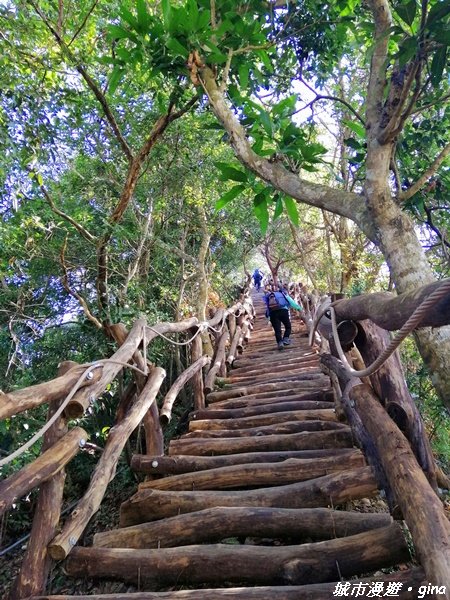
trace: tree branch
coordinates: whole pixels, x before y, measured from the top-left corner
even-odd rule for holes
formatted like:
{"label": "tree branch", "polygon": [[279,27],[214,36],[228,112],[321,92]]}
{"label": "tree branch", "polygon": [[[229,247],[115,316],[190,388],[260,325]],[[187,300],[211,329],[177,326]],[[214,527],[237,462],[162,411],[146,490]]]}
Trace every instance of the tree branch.
{"label": "tree branch", "polygon": [[358,120],[365,126],[365,121],[357,111],[353,107],[350,103],[343,99],[342,98],[330,95],[323,95],[319,94],[301,77],[298,79],[311,91],[316,94],[316,98],[303,107],[299,110],[292,113],[292,115],[306,109],[313,104],[318,101],[324,99],[342,103],[343,105],[347,107]]}
{"label": "tree branch", "polygon": [[68,278],[68,272],[67,267],[65,261],[65,250],[66,252],[68,238],[66,237],[64,243],[61,249],[60,256],[61,265],[63,270],[63,276],[61,277],[61,281],[65,290],[66,290],[68,294],[78,300],[86,316],[98,329],[102,329],[102,324],[98,320],[91,312],[85,299],[77,292],[71,289]]}
{"label": "tree branch", "polygon": [[209,67],[203,66],[199,71],[201,82],[208,96],[212,110],[230,136],[230,142],[239,160],[254,173],[277,189],[297,200],[347,217],[357,223],[370,239],[375,240],[376,236],[363,197],[357,194],[308,181],[289,171],[277,162],[271,162],[267,159],[256,154],[252,149],[243,128],[233,112],[226,103],[224,96],[220,91],[215,81],[213,73]]}
{"label": "tree branch", "polygon": [[88,231],[74,219],[56,207],[48,191],[44,185],[39,185],[40,189],[51,208],[54,213],[61,217],[72,225],[81,235],[85,239],[91,243],[96,243],[96,238]]}
{"label": "tree branch", "polygon": [[375,27],[375,43],[371,61],[370,72],[367,93],[367,102],[366,117],[368,130],[371,137],[375,137],[376,133],[377,125],[380,116],[385,84],[385,73],[389,40],[389,30],[392,24],[392,18],[389,4],[387,0],[368,0],[368,4],[373,16]]}
{"label": "tree branch", "polygon": [[401,202],[405,202],[417,193],[426,183],[432,175],[436,172],[439,167],[444,161],[446,157],[450,154],[450,143],[448,143],[418,180],[405,191],[399,194],[398,199]]}
{"label": "tree branch", "polygon": [[80,74],[99,102],[102,107],[107,120],[117,139],[125,155],[129,161],[133,161],[133,155],[131,150],[121,132],[114,115],[102,91],[90,76],[85,69],[77,60],[58,32],[33,0],[28,1],[41,18],[48,29],[52,34],[63,52],[70,60],[73,64],[75,68]]}

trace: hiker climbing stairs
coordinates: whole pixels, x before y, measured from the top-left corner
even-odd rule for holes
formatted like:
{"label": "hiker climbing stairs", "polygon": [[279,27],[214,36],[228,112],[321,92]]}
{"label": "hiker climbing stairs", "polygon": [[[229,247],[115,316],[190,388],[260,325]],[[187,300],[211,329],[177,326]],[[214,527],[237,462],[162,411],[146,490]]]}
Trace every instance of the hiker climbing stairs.
{"label": "hiker climbing stairs", "polygon": [[[372,469],[354,443],[350,426],[337,420],[329,378],[320,369],[317,348],[310,348],[302,321],[293,320],[293,343],[279,353],[271,328],[266,323],[261,293],[252,292],[256,313],[250,342],[225,379],[218,380],[221,387],[207,395],[207,407],[190,413],[189,432],[171,441],[165,456],[134,455],[132,468],[149,476],[135,494],[121,505],[119,529],[96,533],[92,547],[74,547],[66,560],[66,571],[70,576],[121,580],[138,591],[129,598],[204,599],[269,599],[330,598],[342,580],[352,580],[352,585],[396,586],[396,597],[409,598],[425,576],[420,568],[405,568],[410,553],[402,528],[383,508]],[[75,597],[79,598],[128,598],[126,593]],[[44,596],[61,599],[69,596]],[[381,569],[392,570],[387,575]]]}

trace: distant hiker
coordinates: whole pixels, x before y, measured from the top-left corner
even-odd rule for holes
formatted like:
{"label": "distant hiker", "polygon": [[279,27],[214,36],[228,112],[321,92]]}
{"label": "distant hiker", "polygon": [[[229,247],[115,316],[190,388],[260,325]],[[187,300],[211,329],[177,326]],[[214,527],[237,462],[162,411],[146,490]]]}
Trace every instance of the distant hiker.
{"label": "distant hiker", "polygon": [[262,280],[264,275],[263,274],[259,269],[258,267],[253,273],[252,278],[253,278],[255,287],[257,291],[260,291],[261,283]]}
{"label": "distant hiker", "polygon": [[[291,332],[291,325],[289,311],[290,306],[298,310],[303,310],[283,289],[275,290],[274,286],[267,286],[264,301],[266,305],[266,317],[269,318],[275,334],[278,350],[283,350],[285,346],[289,345],[291,342],[290,336]],[[284,327],[284,333],[282,336],[282,324]]]}

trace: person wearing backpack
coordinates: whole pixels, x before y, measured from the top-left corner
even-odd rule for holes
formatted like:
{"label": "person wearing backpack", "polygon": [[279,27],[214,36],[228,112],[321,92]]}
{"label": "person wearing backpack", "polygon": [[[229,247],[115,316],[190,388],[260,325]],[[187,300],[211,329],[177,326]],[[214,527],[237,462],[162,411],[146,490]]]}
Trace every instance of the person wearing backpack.
{"label": "person wearing backpack", "polygon": [[260,291],[261,283],[261,282],[263,278],[263,273],[257,267],[254,272],[252,276],[254,281],[254,286],[255,284],[256,291]]}
{"label": "person wearing backpack", "polygon": [[[290,344],[291,324],[289,310],[291,306],[298,310],[302,310],[300,306],[284,291],[280,287],[279,291],[272,288],[267,290],[264,296],[264,301],[266,305],[266,317],[270,319],[271,324],[273,328],[278,348],[281,351],[286,346]],[[284,335],[282,332],[282,326],[284,326]]]}

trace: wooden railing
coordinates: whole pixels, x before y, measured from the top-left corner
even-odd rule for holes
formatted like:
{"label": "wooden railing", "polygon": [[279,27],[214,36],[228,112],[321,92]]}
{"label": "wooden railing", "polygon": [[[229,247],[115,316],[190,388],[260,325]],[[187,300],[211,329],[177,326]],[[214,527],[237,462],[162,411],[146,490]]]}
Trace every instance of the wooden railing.
{"label": "wooden railing", "polygon": [[[337,342],[332,333],[331,318],[326,308],[332,303],[328,298],[321,307],[318,300],[304,295],[301,299],[306,309],[306,321],[310,327],[316,325],[321,338],[321,364],[332,380],[338,412],[350,423],[356,440],[374,469],[380,486],[384,490],[393,517],[404,519],[409,529],[420,561],[430,582],[445,588],[450,598],[450,523],[439,496],[439,488],[449,489],[449,480],[436,465],[421,415],[408,390],[398,351],[385,360],[376,372],[360,378],[351,374],[338,357]],[[348,363],[356,371],[364,373],[392,342],[387,330],[400,329],[429,296],[445,284],[447,290],[449,281],[433,284],[401,296],[385,293],[362,296],[333,302],[336,317],[338,338]],[[420,326],[439,326],[450,323],[450,293],[444,290],[432,311],[424,312]],[[314,324],[314,311],[321,318]]]}
{"label": "wooden railing", "polygon": [[[205,393],[213,388],[216,374],[224,375],[245,342],[252,327],[253,306],[248,293],[243,293],[239,301],[228,309],[219,309],[209,321],[201,323],[195,317],[176,323],[160,323],[150,326],[143,320],[137,320],[129,332],[122,323],[109,326],[109,333],[119,346],[111,357],[85,365],[68,362],[61,363],[57,379],[7,394],[0,392],[0,420],[48,404],[48,429],[43,433],[43,444],[41,456],[18,472],[0,482],[0,515],[7,511],[17,499],[27,494],[35,487],[40,487],[38,500],[30,538],[20,572],[15,583],[13,597],[19,599],[43,592],[52,561],[65,558],[78,541],[91,518],[99,508],[108,484],[114,477],[120,456],[131,434],[142,422],[145,433],[145,447],[148,455],[164,455],[162,427],[170,421],[174,402],[187,382],[192,380],[193,406],[196,411],[205,407]],[[61,512],[65,476],[64,467],[87,443],[88,435],[80,426],[68,431],[68,422],[84,415],[86,410],[98,400],[122,370],[132,368],[133,378],[119,399],[115,423],[109,432],[104,449],[91,477],[90,484],[85,494],[64,524],[60,533],[56,535]],[[164,369],[149,363],[146,357],[147,348],[155,338],[162,336],[168,339],[171,334],[185,334],[189,339],[182,343],[190,348],[190,364],[172,384],[165,395],[160,412],[155,399],[166,376]],[[202,335],[210,335],[215,354],[211,357],[203,353]]]}

